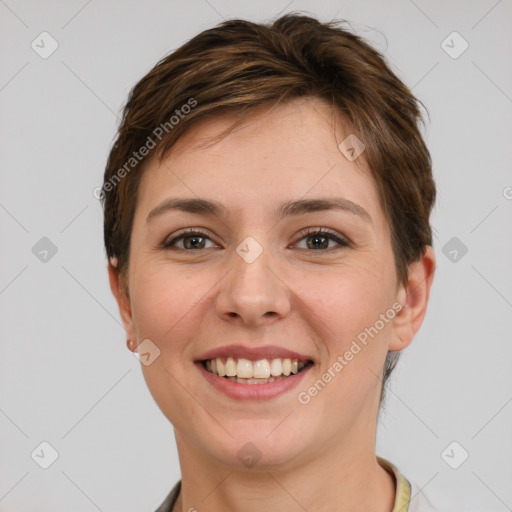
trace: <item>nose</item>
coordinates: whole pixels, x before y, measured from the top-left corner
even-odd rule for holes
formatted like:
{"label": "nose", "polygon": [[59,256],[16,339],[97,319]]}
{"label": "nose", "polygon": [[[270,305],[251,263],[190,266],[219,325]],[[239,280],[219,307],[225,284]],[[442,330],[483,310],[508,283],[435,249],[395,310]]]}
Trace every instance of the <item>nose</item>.
{"label": "nose", "polygon": [[235,251],[231,263],[231,269],[221,282],[221,287],[216,302],[217,314],[224,320],[254,327],[265,325],[285,317],[290,311],[290,299],[291,291],[284,281],[268,249],[265,249],[254,261],[248,262]]}

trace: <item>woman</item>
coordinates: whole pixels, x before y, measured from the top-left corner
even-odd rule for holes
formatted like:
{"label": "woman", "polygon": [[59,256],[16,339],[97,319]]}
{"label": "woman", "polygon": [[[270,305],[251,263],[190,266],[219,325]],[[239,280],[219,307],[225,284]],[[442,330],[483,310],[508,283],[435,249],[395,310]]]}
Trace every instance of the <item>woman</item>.
{"label": "woman", "polygon": [[430,156],[420,133],[418,101],[389,68],[382,55],[357,36],[333,23],[327,25],[307,16],[285,15],[268,26],[235,19],[203,32],[160,61],[132,90],[105,172],[102,199],[105,213],[104,232],[110,282],[127,334],[129,350],[138,351],[145,380],[157,404],[174,427],[182,477],[157,511],[324,511],[407,512],[432,510],[428,502],[391,462],[375,455],[377,417],[385,383],[401,350],[407,347],[420,327],[426,311],[435,265],[429,216],[436,197]]}

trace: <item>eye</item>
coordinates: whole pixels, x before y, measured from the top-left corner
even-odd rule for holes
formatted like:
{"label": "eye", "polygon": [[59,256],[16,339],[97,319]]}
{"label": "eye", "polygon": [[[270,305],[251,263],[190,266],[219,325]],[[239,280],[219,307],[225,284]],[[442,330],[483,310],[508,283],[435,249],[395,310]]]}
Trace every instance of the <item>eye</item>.
{"label": "eye", "polygon": [[[198,229],[189,228],[170,240],[162,243],[161,248],[166,249],[174,248],[185,251],[206,249],[212,247],[206,247],[206,241],[211,240],[208,234]],[[307,230],[300,235],[299,241],[311,239],[311,243],[306,243],[306,247],[300,249],[311,249],[315,251],[323,251],[329,249],[329,241],[334,241],[340,246],[346,247],[350,245],[348,241],[344,239],[335,232],[325,228],[307,228]],[[181,247],[177,246],[177,242],[184,242]]]}
{"label": "eye", "polygon": [[[329,245],[329,241],[334,241],[340,246],[350,246],[349,242],[341,237],[335,232],[325,228],[307,228],[306,232],[301,234],[301,238],[298,240],[306,240],[306,249],[312,249],[316,251],[321,250],[327,250]],[[308,244],[308,240],[312,242]]]}
{"label": "eye", "polygon": [[172,239],[168,241],[164,241],[161,247],[164,249],[168,249],[175,246],[178,241],[184,241],[184,246],[180,247],[177,247],[177,249],[182,250],[198,250],[207,248],[209,247],[205,247],[205,240],[210,240],[209,236],[204,232],[197,229],[190,228],[188,229]]}

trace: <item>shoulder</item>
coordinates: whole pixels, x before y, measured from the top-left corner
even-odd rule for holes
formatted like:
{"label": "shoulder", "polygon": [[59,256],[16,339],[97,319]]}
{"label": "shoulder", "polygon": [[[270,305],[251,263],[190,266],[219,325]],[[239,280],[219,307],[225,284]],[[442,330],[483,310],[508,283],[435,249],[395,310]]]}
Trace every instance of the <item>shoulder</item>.
{"label": "shoulder", "polygon": [[181,479],[175,485],[162,503],[155,512],[171,512],[175,504],[179,494],[181,487]]}
{"label": "shoulder", "polygon": [[408,512],[443,512],[438,509],[434,507],[428,498],[421,489],[416,483],[409,480],[411,488],[411,494],[409,507]]}

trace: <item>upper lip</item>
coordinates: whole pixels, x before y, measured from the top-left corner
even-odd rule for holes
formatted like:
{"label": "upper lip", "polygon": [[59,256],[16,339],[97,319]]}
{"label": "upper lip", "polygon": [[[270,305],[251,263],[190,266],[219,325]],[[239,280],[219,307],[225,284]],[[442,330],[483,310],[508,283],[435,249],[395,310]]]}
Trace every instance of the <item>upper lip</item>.
{"label": "upper lip", "polygon": [[282,358],[296,359],[303,362],[312,361],[312,358],[306,355],[281,347],[273,345],[270,345],[258,347],[249,347],[241,345],[228,345],[212,349],[199,356],[196,361],[202,361],[214,359],[218,357],[226,357],[245,358],[251,360]]}

